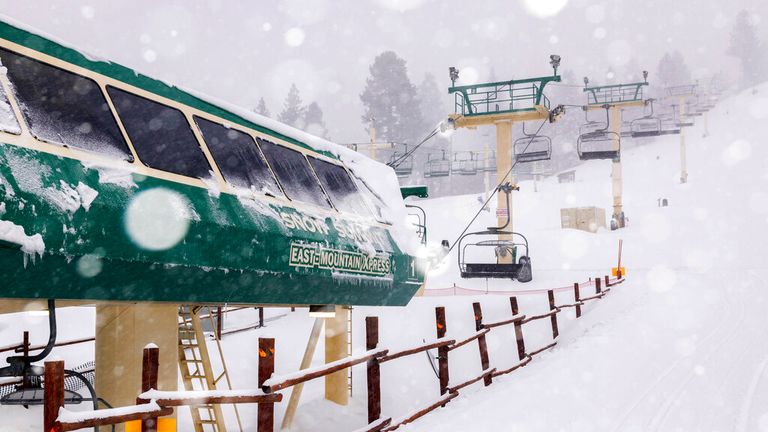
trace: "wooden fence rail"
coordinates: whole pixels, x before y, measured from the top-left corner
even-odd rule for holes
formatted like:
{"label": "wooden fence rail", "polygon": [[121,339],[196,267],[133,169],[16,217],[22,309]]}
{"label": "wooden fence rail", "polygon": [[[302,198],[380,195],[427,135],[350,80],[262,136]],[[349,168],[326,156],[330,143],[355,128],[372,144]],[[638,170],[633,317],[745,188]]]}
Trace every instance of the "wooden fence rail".
{"label": "wooden fence rail", "polygon": [[[547,292],[549,312],[543,314],[528,316],[521,314],[516,296],[510,297],[511,318],[493,323],[484,323],[480,302],[472,303],[476,332],[463,340],[448,339],[445,307],[435,307],[436,340],[390,353],[388,349],[379,347],[378,317],[366,317],[366,352],[317,367],[281,376],[274,376],[275,362],[275,339],[259,337],[258,390],[165,392],[157,390],[159,357],[159,349],[152,345],[145,347],[143,354],[141,393],[136,399],[137,406],[71,413],[64,409],[64,365],[61,361],[45,363],[44,432],[57,431],[68,431],[97,426],[112,425],[140,419],[143,432],[156,432],[158,418],[173,414],[173,407],[189,405],[257,403],[257,432],[272,432],[274,428],[274,404],[282,401],[282,394],[275,392],[364,363],[367,369],[368,423],[359,432],[393,431],[448,403],[459,395],[459,391],[482,380],[485,386],[491,385],[494,377],[510,373],[530,363],[535,356],[556,346],[559,335],[557,316],[563,309],[573,307],[578,319],[586,302],[603,298],[613,287],[626,281],[622,276],[612,280],[606,276],[594,279],[595,294],[582,298],[578,282],[573,285],[574,303],[557,305],[553,289]],[[381,418],[381,387],[380,368],[383,363],[437,349],[439,398],[432,403],[399,419]],[[505,369],[492,368],[485,336],[493,329],[512,324],[514,328],[518,358],[516,363]],[[481,374],[451,387],[449,372],[449,353],[468,344],[477,340]],[[527,351],[523,333],[523,324],[549,317],[552,330],[552,342],[532,351]]]}

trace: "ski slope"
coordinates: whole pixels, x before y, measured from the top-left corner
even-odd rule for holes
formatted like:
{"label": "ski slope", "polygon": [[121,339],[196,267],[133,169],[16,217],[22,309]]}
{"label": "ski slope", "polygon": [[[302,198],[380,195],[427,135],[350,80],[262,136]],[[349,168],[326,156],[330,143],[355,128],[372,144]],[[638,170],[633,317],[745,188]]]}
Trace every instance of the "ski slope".
{"label": "ski slope", "polygon": [[[630,221],[626,230],[591,233],[560,229],[560,207],[596,206],[611,210],[610,161],[591,161],[577,167],[576,183],[558,184],[555,178],[539,182],[537,193],[530,182],[522,182],[513,197],[514,227],[530,240],[534,279],[529,285],[506,281],[460,280],[454,251],[443,266],[429,275],[428,288],[462,287],[493,290],[530,290],[563,286],[607,273],[615,265],[618,239],[624,239],[624,262],[630,279],[604,300],[591,303],[577,321],[570,310],[559,315],[561,335],[558,346],[485,390],[480,382],[465,389],[457,400],[400,430],[409,431],[503,430],[508,431],[768,431],[768,346],[760,342],[768,325],[765,258],[768,254],[768,147],[768,84],[722,101],[708,116],[709,135],[704,137],[703,118],[685,132],[688,154],[689,183],[680,185],[679,136],[670,136],[625,144],[623,150],[625,211]],[[364,352],[364,316],[380,316],[380,344],[394,350],[434,338],[434,306],[446,306],[449,338],[462,338],[474,333],[471,303],[480,300],[486,320],[495,321],[510,317],[507,296],[484,295],[473,297],[416,297],[407,308],[355,307],[353,314],[353,352]],[[222,340],[230,372],[239,389],[256,387],[257,337],[276,337],[276,374],[296,372],[313,321],[300,309],[257,330],[229,335]],[[438,383],[425,356],[414,356],[382,366],[382,415],[397,418],[436,399]],[[366,423],[365,368],[353,370],[354,395],[348,407],[340,407],[323,400],[322,379],[307,384],[292,431],[355,430]],[[477,194],[420,201],[427,212],[430,241],[454,240],[480,206]],[[21,321],[32,333],[34,344],[48,337],[44,317],[16,314],[0,316],[0,346],[18,342]],[[92,335],[93,311],[87,308],[64,308],[59,315],[64,340]],[[40,430],[42,410],[0,407],[0,431]],[[516,349],[511,329],[507,338],[502,330],[488,335],[491,367],[504,368],[516,363]],[[457,383],[480,373],[476,348],[452,352],[450,377]],[[525,327],[526,345],[534,350],[550,341],[549,324],[540,320]],[[93,357],[90,348],[63,347],[52,352],[73,367]],[[530,314],[548,310],[545,294],[520,295],[521,311]],[[255,430],[256,406],[240,407],[245,430]],[[479,230],[495,224],[495,208],[483,213],[472,229]],[[181,409],[179,430],[191,430],[188,415]],[[255,316],[242,315],[232,325],[251,323]],[[288,399],[276,407],[279,424]],[[313,364],[323,363],[321,342]],[[669,207],[657,207],[658,198],[668,198]],[[561,293],[557,303],[570,301],[569,293]]]}

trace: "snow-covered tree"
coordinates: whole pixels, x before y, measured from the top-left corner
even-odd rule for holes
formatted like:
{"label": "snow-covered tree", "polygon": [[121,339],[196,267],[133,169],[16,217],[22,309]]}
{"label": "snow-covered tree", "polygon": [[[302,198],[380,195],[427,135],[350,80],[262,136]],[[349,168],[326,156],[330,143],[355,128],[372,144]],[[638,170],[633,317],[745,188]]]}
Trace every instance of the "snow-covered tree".
{"label": "snow-covered tree", "polygon": [[369,69],[371,75],[366,81],[366,86],[360,97],[366,109],[365,113],[362,117],[363,123],[367,128],[372,118],[378,137],[384,140],[407,143],[414,143],[426,132],[423,127],[424,123],[416,88],[411,82],[407,74],[406,62],[395,53],[391,51],[386,51],[376,57]]}
{"label": "snow-covered tree", "polygon": [[423,133],[430,131],[441,121],[447,117],[449,113],[446,106],[447,92],[441,92],[435,78],[431,73],[426,73],[418,88],[418,96],[420,104],[420,109],[424,120]]}
{"label": "snow-covered tree", "polygon": [[657,68],[657,72],[653,80],[654,82],[659,84],[662,88],[671,86],[688,84],[692,82],[690,70],[686,64],[682,54],[678,50],[671,53],[667,52],[660,60]]}
{"label": "snow-covered tree", "polygon": [[730,36],[730,43],[726,53],[739,59],[742,69],[742,83],[744,87],[755,85],[765,76],[763,69],[766,63],[766,56],[763,51],[763,45],[758,38],[757,34],[757,30],[752,18],[746,10],[742,10],[736,16]]}
{"label": "snow-covered tree", "polygon": [[313,102],[307,106],[304,115],[304,130],[311,134],[325,138],[328,138],[328,131],[325,124],[322,110],[317,102]]}
{"label": "snow-covered tree", "polygon": [[293,83],[284,102],[283,109],[278,116],[278,120],[283,123],[299,128],[303,128],[304,124],[303,120],[305,115],[306,107],[304,107],[297,86]]}
{"label": "snow-covered tree", "polygon": [[270,117],[271,114],[269,110],[266,105],[266,103],[263,97],[261,98],[260,98],[258,103],[255,109],[254,110],[256,113],[266,117]]}

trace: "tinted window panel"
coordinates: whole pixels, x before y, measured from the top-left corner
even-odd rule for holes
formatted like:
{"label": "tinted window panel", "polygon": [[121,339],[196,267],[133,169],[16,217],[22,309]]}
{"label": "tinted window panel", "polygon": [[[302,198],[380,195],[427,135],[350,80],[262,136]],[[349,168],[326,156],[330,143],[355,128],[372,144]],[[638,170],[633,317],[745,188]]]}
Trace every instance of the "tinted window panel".
{"label": "tinted window panel", "polygon": [[245,133],[199,117],[195,117],[195,121],[200,129],[205,141],[225,179],[235,186],[245,188],[252,188],[263,193],[275,196],[283,196],[273,176],[256,143],[251,136]]}
{"label": "tinted window panel", "polygon": [[113,102],[140,160],[149,167],[196,178],[205,178],[210,176],[210,167],[183,113],[176,109],[110,86],[107,90]]}
{"label": "tinted window panel", "polygon": [[92,80],[21,55],[0,48],[0,58],[3,64],[8,70],[8,77],[13,85],[24,115],[32,133],[39,139],[49,142],[115,156],[127,160],[133,159],[99,86]]}
{"label": "tinted window panel", "polygon": [[0,86],[0,131],[16,134],[20,134],[21,131],[20,127],[2,86]]}
{"label": "tinted window panel", "polygon": [[314,169],[324,189],[328,193],[333,204],[341,211],[356,214],[363,216],[371,216],[371,212],[365,204],[363,198],[359,192],[357,187],[348,173],[343,167],[318,159],[310,157],[310,164]]}
{"label": "tinted window panel", "polygon": [[297,151],[278,145],[266,140],[258,139],[258,143],[281,184],[288,198],[313,204],[323,207],[330,208],[329,203],[303,154]]}

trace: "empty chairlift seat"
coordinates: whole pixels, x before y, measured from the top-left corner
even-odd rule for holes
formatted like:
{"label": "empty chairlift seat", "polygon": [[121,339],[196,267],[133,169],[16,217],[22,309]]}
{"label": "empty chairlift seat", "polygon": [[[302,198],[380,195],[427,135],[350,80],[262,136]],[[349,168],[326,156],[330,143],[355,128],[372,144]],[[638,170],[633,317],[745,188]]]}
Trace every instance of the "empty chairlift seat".
{"label": "empty chairlift seat", "polygon": [[516,162],[525,163],[550,160],[552,152],[552,146],[551,139],[547,136],[535,134],[528,134],[525,130],[525,123],[523,123],[523,132],[524,136],[514,141],[513,149]]}
{"label": "empty chairlift seat", "polygon": [[654,99],[649,99],[645,101],[645,107],[650,107],[650,111],[644,114],[644,116],[634,120],[631,123],[631,135],[633,138],[652,137],[658,136],[662,134],[662,122],[660,118],[654,114]]}
{"label": "empty chairlift seat", "polygon": [[453,174],[460,175],[476,175],[478,171],[478,166],[477,161],[473,152],[456,152],[452,161],[451,170]]}
{"label": "empty chairlift seat", "polygon": [[407,147],[404,152],[395,151],[392,155],[388,164],[389,165],[394,167],[395,172],[398,177],[407,177],[413,174],[414,164],[414,160],[413,155],[409,155]]}
{"label": "empty chairlift seat", "polygon": [[424,176],[429,178],[436,177],[448,177],[451,173],[451,160],[446,159],[444,150],[441,155],[435,154],[429,154],[428,159],[425,165]]}
{"label": "empty chairlift seat", "polygon": [[[458,264],[462,278],[489,278],[516,279],[521,282],[528,282],[532,280],[532,270],[527,239],[521,234],[504,229],[509,225],[510,218],[507,213],[507,222],[501,227],[490,227],[483,231],[467,233],[458,240]],[[499,187],[500,191],[506,194],[507,200],[507,208],[509,208],[509,194],[513,188],[508,183]]]}
{"label": "empty chairlift seat", "polygon": [[589,121],[580,127],[580,133],[577,140],[577,152],[580,160],[608,159],[615,160],[619,159],[620,155],[621,139],[620,134],[609,130],[610,126],[609,115],[609,108],[606,106],[606,122],[601,122]]}

